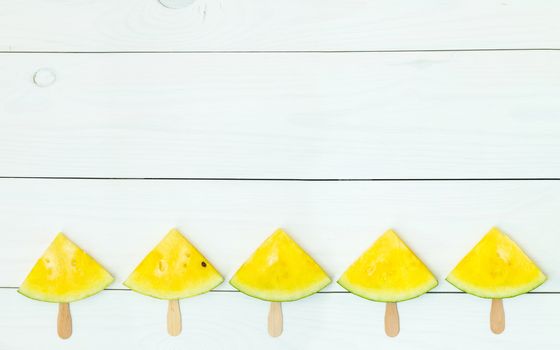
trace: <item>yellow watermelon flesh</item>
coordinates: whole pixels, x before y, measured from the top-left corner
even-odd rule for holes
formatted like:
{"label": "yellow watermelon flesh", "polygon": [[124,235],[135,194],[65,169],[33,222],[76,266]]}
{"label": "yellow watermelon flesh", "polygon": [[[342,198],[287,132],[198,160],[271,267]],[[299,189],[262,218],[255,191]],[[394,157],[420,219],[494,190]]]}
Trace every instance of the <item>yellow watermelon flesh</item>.
{"label": "yellow watermelon flesh", "polygon": [[283,302],[297,300],[315,293],[327,286],[332,281],[319,265],[282,229],[278,229],[269,237],[260,246],[253,254],[239,269],[230,281],[231,285],[247,295],[267,301]]}
{"label": "yellow watermelon flesh", "polygon": [[492,228],[474,248],[465,256],[448,276],[447,280],[459,289],[473,295],[485,298],[499,299],[512,297],[529,292],[545,282],[546,277],[535,264],[519,247],[515,242],[497,228]]}
{"label": "yellow watermelon flesh", "polygon": [[370,300],[382,302],[399,302],[417,297],[429,291],[438,284],[437,280],[423,263],[406,245],[393,230],[388,230],[365,252],[348,268],[338,281],[341,286],[354,294]]}
{"label": "yellow watermelon flesh", "polygon": [[223,278],[209,261],[176,229],[172,229],[165,237],[141,262],[123,284],[137,292],[160,299],[180,299],[195,296],[209,291],[223,282]]}
{"label": "yellow watermelon flesh", "polygon": [[98,263],[63,234],[59,233],[43,255],[37,262],[18,290],[18,292],[30,298],[46,302],[63,303],[73,302],[88,297],[101,291],[113,282],[113,277]]}

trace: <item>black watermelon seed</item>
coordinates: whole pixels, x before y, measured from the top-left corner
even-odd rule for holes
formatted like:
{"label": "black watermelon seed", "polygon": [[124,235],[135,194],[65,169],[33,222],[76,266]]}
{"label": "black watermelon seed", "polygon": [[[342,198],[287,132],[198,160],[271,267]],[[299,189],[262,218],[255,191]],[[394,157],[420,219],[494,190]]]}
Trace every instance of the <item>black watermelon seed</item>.
{"label": "black watermelon seed", "polygon": [[201,263],[202,267],[206,267],[207,265],[203,260]]}

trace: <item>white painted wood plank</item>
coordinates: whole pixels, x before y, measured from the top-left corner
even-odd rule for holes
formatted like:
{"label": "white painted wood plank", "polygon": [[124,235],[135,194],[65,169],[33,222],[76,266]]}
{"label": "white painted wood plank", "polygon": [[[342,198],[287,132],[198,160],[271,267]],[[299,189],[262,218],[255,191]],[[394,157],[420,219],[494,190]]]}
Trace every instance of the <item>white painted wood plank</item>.
{"label": "white painted wood plank", "polygon": [[[106,267],[117,278],[111,288],[124,288],[121,283],[145,255],[172,227],[176,226],[196,245],[228,280],[257,246],[278,227],[284,227],[325,269],[334,281],[385,229],[394,228],[434,273],[440,281],[439,291],[457,291],[443,279],[458,262],[493,225],[497,225],[511,235],[550,278],[538,291],[560,291],[560,256],[558,252],[558,209],[560,205],[560,181],[396,182],[291,182],[209,181],[111,181],[89,180],[0,180],[0,224],[3,234],[0,250],[0,286],[18,286],[57,232],[62,230]],[[335,282],[327,290],[343,290]],[[233,290],[227,282],[219,290]]]}
{"label": "white painted wood plank", "polygon": [[348,1],[292,0],[279,1],[263,0],[196,0],[192,6],[179,10],[171,10],[161,6],[157,0],[82,1],[78,2],[29,0],[25,1],[4,1],[0,3],[0,50],[53,51],[90,51],[209,50],[213,51],[244,50],[376,50],[506,48],[559,48],[560,7],[555,0],[479,0],[444,3],[436,0],[421,1],[353,0]]}
{"label": "white painted wood plank", "polygon": [[[0,110],[0,175],[17,176],[196,177],[339,178],[557,177],[560,173],[560,98],[560,52],[454,52],[448,53],[258,54],[68,54],[0,54]],[[31,83],[34,72],[43,66],[55,70],[58,79],[51,87],[40,88]]]}
{"label": "white painted wood plank", "polygon": [[131,292],[108,291],[71,305],[74,322],[74,335],[67,341],[58,340],[55,330],[56,305],[29,300],[12,290],[1,290],[0,295],[0,325],[4,331],[0,344],[3,348],[16,350],[23,349],[125,349],[332,349],[433,349],[437,350],[462,349],[554,349],[560,345],[557,335],[560,319],[556,316],[560,304],[560,295],[526,295],[505,301],[506,317],[506,331],[500,336],[493,335],[488,327],[489,301],[463,294],[439,295],[433,294],[399,304],[401,320],[401,332],[397,338],[387,338],[383,332],[383,304],[367,301],[349,294],[319,294],[300,301],[284,304],[285,333],[279,338],[268,337],[266,330],[267,303],[246,296],[240,293],[213,293],[181,301],[184,330],[179,337],[168,337],[165,328],[166,303]]}

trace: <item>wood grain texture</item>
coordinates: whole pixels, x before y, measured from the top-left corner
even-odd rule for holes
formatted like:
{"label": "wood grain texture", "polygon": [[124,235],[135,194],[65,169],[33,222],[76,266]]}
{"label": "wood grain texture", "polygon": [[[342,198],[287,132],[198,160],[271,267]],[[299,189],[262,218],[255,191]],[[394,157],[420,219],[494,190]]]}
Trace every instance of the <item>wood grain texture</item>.
{"label": "wood grain texture", "polygon": [[505,317],[505,313],[502,299],[492,299],[491,305],[490,318],[490,327],[493,333],[497,334],[501,334],[505,329],[506,320]]}
{"label": "wood grain texture", "polygon": [[85,1],[78,2],[30,0],[0,2],[0,50],[39,51],[128,51],[175,50],[192,51],[201,50],[218,51],[241,50],[370,50],[528,48],[559,48],[560,10],[555,0],[537,0],[529,2],[520,0],[476,0],[465,2],[442,3],[436,0],[419,1],[407,0],[395,2],[380,0],[321,1],[317,0],[298,1],[246,0],[231,1],[215,0],[196,0],[191,7],[172,11],[153,0]]}
{"label": "wood grain texture", "polygon": [[[441,52],[433,53],[276,54],[76,54],[0,54],[0,89],[2,118],[0,132],[0,176],[192,177],[307,178],[395,178],[558,177],[560,173],[560,98],[560,52]],[[30,79],[39,67],[48,67],[56,73],[57,81],[46,89],[35,86]]]}
{"label": "wood grain texture", "polygon": [[278,337],[282,334],[283,330],[283,323],[282,302],[271,302],[268,315],[268,332],[271,337]]}
{"label": "wood grain texture", "polygon": [[[558,209],[560,205],[560,181],[392,182],[156,181],[46,180],[0,180],[0,226],[4,233],[0,247],[0,286],[17,287],[60,229],[108,269],[116,279],[111,288],[124,288],[121,284],[137,264],[172,227],[178,227],[214,265],[227,281],[258,245],[277,228],[282,227],[322,265],[332,279],[336,280],[354,260],[388,228],[394,228],[415,253],[424,261],[440,282],[438,291],[457,291],[444,280],[448,273],[494,224],[515,239],[550,279],[537,290],[560,292],[560,257],[557,253],[558,225]],[[344,290],[334,282],[326,290]],[[232,290],[225,282],[217,289]],[[487,327],[489,305],[483,320]],[[264,330],[266,314],[261,321]]]}
{"label": "wood grain texture", "polygon": [[59,303],[58,305],[57,328],[57,332],[58,336],[62,339],[68,339],[72,334],[72,318],[69,303]]}
{"label": "wood grain texture", "polygon": [[384,320],[385,334],[390,337],[395,337],[399,334],[400,328],[400,324],[397,303],[386,303],[385,314]]}
{"label": "wood grain texture", "polygon": [[182,329],[182,321],[180,305],[180,300],[169,300],[168,305],[167,322],[167,326],[168,334],[172,336],[177,336],[181,333]]}
{"label": "wood grain texture", "polygon": [[[183,10],[169,10],[154,0],[82,1],[0,1],[0,167],[0,177],[244,178],[389,179],[478,178],[560,178],[560,8],[555,0],[473,0],[468,2],[353,0],[344,1],[198,0]],[[0,349],[179,349],[308,350],[343,349],[518,350],[559,348],[560,272],[558,221],[560,181],[301,182],[269,181],[20,180],[0,178]],[[279,226],[285,228],[325,269],[334,281],[386,228],[394,228],[441,282],[433,293],[399,304],[399,336],[391,339],[384,334],[384,303],[374,303],[345,292],[334,282],[322,293],[283,306],[283,335],[273,340],[265,328],[268,304],[236,292],[225,282],[214,292],[181,301],[186,311],[181,319],[178,301],[169,304],[167,320],[163,301],[125,290],[121,282],[171,227],[178,227],[228,279],[261,241]],[[497,337],[488,330],[489,301],[460,293],[444,280],[448,272],[494,224],[510,234],[550,278],[537,292],[507,300],[508,331]],[[19,295],[15,289],[58,231],[64,231],[117,278],[111,288],[83,301],[59,306],[58,325],[56,304],[38,302]],[[493,302],[494,331],[502,331],[506,321],[501,303]],[[394,321],[396,306],[389,309]]]}
{"label": "wood grain texture", "polygon": [[[295,302],[283,304],[285,327],[282,337],[272,338],[267,333],[265,323],[269,304],[239,293],[212,293],[181,301],[190,311],[183,315],[183,324],[188,331],[178,337],[170,337],[165,330],[165,309],[158,300],[127,291],[107,291],[79,302],[72,304],[75,327],[73,336],[65,341],[60,340],[54,331],[53,318],[56,314],[56,305],[34,301],[21,296],[14,290],[0,290],[0,327],[5,330],[0,342],[3,349],[60,349],[64,346],[74,349],[92,350],[103,349],[249,349],[340,349],[349,347],[353,349],[427,349],[444,350],[451,349],[468,350],[472,349],[491,350],[499,348],[522,350],[530,348],[555,349],[560,343],[556,335],[560,324],[557,311],[560,306],[560,295],[524,295],[508,300],[508,331],[497,337],[488,330],[488,300],[462,294],[440,295],[429,294],[400,304],[401,332],[397,338],[389,338],[384,334],[383,325],[384,303],[371,302],[349,294],[320,294]],[[21,330],[34,336],[21,336]]]}

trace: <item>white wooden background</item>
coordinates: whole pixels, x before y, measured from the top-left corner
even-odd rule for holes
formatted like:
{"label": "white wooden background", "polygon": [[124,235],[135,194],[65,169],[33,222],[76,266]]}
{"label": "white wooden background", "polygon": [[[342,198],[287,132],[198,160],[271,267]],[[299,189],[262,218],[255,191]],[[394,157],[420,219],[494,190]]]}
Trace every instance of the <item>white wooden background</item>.
{"label": "white wooden background", "polygon": [[[560,345],[560,253],[560,4],[552,0],[393,1],[383,0],[284,0],[196,0],[191,6],[173,11],[154,0],[0,1],[0,349],[397,349],[557,349]],[[402,332],[393,340],[383,334],[383,305],[357,298],[334,284],[318,295],[285,305],[285,333],[276,340],[266,335],[266,303],[244,296],[225,283],[216,291],[182,302],[184,333],[177,339],[165,333],[166,303],[127,291],[120,283],[154,244],[174,225],[183,231],[228,279],[257,245],[277,227],[285,227],[325,268],[334,280],[385,229],[394,227],[437,276],[441,283],[431,294],[400,304]],[[550,278],[536,292],[505,301],[508,328],[500,337],[490,333],[488,325],[489,301],[458,293],[443,278],[493,224],[512,235]],[[56,338],[56,305],[29,300],[14,291],[58,230],[64,231],[112,272],[117,280],[107,291],[72,305],[75,333],[67,342]],[[55,73],[56,83],[44,88],[34,84],[33,75],[42,68]]]}

